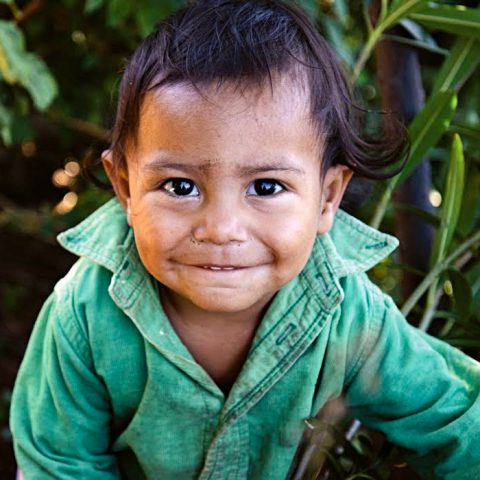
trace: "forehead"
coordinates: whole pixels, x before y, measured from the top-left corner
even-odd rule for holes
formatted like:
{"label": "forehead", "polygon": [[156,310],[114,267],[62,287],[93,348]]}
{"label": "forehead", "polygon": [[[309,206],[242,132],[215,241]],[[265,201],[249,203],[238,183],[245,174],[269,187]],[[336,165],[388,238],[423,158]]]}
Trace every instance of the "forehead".
{"label": "forehead", "polygon": [[[220,84],[214,83],[208,84],[202,83],[195,86],[188,82],[182,82],[164,85],[151,92],[150,97],[169,106],[172,112],[183,113],[182,109],[187,105],[190,110],[193,105],[197,109],[208,109],[210,114],[229,116],[236,116],[247,111],[250,115],[255,112],[265,114],[289,110],[309,119],[309,95],[303,81],[294,76],[275,74],[270,83],[267,79],[261,84],[254,84],[249,81],[225,81]],[[147,106],[144,101],[142,110]]]}
{"label": "forehead", "polygon": [[239,162],[253,154],[260,155],[273,156],[281,151],[288,153],[307,154],[311,155],[313,151],[318,151],[318,140],[311,121],[309,96],[306,88],[285,75],[273,78],[272,89],[268,83],[263,87],[255,86],[244,86],[240,88],[236,85],[225,83],[220,87],[214,85],[202,86],[200,92],[190,84],[181,83],[163,86],[147,94],[141,108],[139,128],[134,152],[136,159],[159,149],[210,159],[214,158]]}

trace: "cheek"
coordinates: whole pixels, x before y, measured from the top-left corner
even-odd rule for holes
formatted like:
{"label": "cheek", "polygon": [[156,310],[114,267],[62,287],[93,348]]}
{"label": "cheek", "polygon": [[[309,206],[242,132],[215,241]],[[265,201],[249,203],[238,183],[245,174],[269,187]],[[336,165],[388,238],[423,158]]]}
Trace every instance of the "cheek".
{"label": "cheek", "polygon": [[152,213],[147,209],[137,209],[133,211],[131,218],[132,220],[132,226],[138,251],[141,259],[151,274],[151,270],[162,258],[167,256],[178,240],[175,236],[175,232],[179,230],[175,225],[170,222],[159,212]]}
{"label": "cheek", "polygon": [[316,235],[316,225],[314,217],[300,219],[299,217],[290,219],[289,228],[279,226],[275,230],[279,233],[271,237],[272,244],[278,264],[285,271],[290,270],[298,273],[302,270],[310,255],[312,250]]}

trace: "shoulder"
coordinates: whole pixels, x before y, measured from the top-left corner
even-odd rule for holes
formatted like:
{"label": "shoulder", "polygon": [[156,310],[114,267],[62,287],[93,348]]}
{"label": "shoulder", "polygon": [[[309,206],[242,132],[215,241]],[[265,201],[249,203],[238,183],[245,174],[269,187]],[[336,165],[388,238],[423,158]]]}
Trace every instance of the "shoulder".
{"label": "shoulder", "polygon": [[340,281],[344,294],[343,300],[334,313],[334,333],[339,339],[343,339],[346,349],[347,362],[349,366],[346,381],[354,377],[374,347],[385,328],[389,328],[389,322],[397,322],[397,315],[401,315],[393,300],[368,278],[365,272],[344,276]]}
{"label": "shoulder", "polygon": [[377,330],[381,328],[381,324],[387,311],[393,309],[397,308],[392,298],[378,287],[368,276],[364,271],[359,273],[348,275],[340,279],[340,282],[344,292],[344,299],[341,306],[342,310],[346,313],[355,313],[357,318],[354,322],[359,323],[358,317],[360,314],[362,326],[367,328]]}
{"label": "shoulder", "polygon": [[87,257],[82,255],[63,278],[58,281],[48,302],[49,308],[40,314],[39,321],[47,315],[48,319],[43,320],[48,323],[50,333],[62,335],[78,351],[79,355],[87,359],[104,357],[112,349],[115,342],[138,335],[132,322],[123,310],[116,304],[111,294],[111,287],[114,282],[115,273]]}
{"label": "shoulder", "polygon": [[104,308],[105,303],[111,307],[111,301],[109,293],[109,288],[112,278],[112,272],[105,268],[89,260],[88,258],[82,257],[75,263],[69,271],[56,285],[54,289],[54,293],[59,302],[73,314],[78,317],[84,316],[86,311],[93,309]]}
{"label": "shoulder", "polygon": [[111,311],[115,307],[109,296],[108,289],[112,275],[109,271],[85,258],[79,258],[65,276],[57,282],[52,293],[45,303],[39,315],[36,323],[42,325],[45,330],[45,334],[68,342],[86,362],[90,356],[90,341],[92,322],[100,323],[107,309]]}

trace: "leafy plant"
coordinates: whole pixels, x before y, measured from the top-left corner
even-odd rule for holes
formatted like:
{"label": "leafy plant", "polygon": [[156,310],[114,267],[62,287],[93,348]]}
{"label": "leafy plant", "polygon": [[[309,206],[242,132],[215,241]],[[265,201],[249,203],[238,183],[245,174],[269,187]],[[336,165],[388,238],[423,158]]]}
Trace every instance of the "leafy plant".
{"label": "leafy plant", "polygon": [[[371,213],[371,225],[377,228],[387,221],[391,225],[391,208],[409,208],[392,202],[392,194],[427,156],[431,157],[437,176],[432,191],[443,200],[437,214],[410,209],[421,218],[437,227],[430,258],[430,268],[411,295],[404,302],[402,311],[407,317],[413,312],[421,314],[420,328],[427,331],[434,327],[434,332],[443,339],[474,354],[480,350],[480,261],[479,257],[480,237],[480,181],[479,148],[480,120],[478,115],[480,82],[474,74],[480,61],[478,53],[480,34],[480,9],[459,5],[447,5],[418,0],[380,1],[377,21],[374,25],[367,10],[370,2],[363,2],[364,30],[365,34],[363,46],[350,66],[352,79],[359,85],[368,84],[375,85],[374,72],[369,60],[378,42],[384,38],[408,44],[445,57],[438,68],[424,69],[424,83],[429,91],[423,108],[409,124],[410,155],[403,171],[384,185],[383,190],[363,212],[364,217]],[[297,463],[306,462],[295,479],[317,479],[390,478],[392,468],[391,459],[398,455],[398,451],[386,442],[383,453],[355,449],[361,439],[370,438],[371,432],[358,429],[351,435],[343,424],[323,426],[310,422],[309,445],[316,445],[316,451],[304,449],[302,460]],[[389,33],[389,28],[402,24],[414,37],[410,40]],[[408,270],[413,268],[386,261],[375,270],[394,268]],[[439,48],[432,34],[446,43],[445,47]],[[348,31],[344,31],[343,39],[348,38]],[[324,25],[326,21],[320,17],[319,22]],[[347,8],[347,2],[339,2]],[[476,96],[471,95],[472,90],[477,92]],[[426,293],[426,302],[421,301]]]}
{"label": "leafy plant", "polygon": [[[480,77],[478,73],[480,38],[480,9],[473,1],[465,5],[417,0],[383,0],[376,2],[379,11],[374,16],[369,12],[373,2],[299,0],[337,51],[368,110],[379,110],[379,87],[376,81],[372,55],[379,42],[385,38],[411,46],[426,54],[421,76],[427,92],[424,106],[408,126],[411,142],[410,156],[403,172],[382,185],[371,201],[358,214],[372,226],[393,229],[392,209],[408,209],[437,228],[429,268],[411,295],[403,301],[402,311],[408,317],[415,313],[421,316],[421,327],[476,356],[480,348]],[[26,163],[32,160],[46,165],[48,154],[56,158],[52,170],[64,168],[70,162],[79,163],[86,147],[93,145],[101,149],[108,138],[108,117],[119,71],[139,40],[149,33],[157,21],[185,2],[174,0],[140,0],[136,2],[117,0],[63,0],[38,7],[42,3],[0,0],[0,135],[11,162]],[[307,427],[307,438],[302,455],[308,452],[298,478],[348,479],[389,478],[395,453],[387,446],[375,450],[368,431],[344,423],[334,426],[312,418]],[[23,205],[15,196],[20,188],[0,197],[0,226],[20,231],[51,243],[56,232],[77,222],[108,198],[76,176],[74,181],[53,188],[55,193],[39,194],[34,207],[30,204]],[[392,195],[426,156],[430,157],[434,172],[432,192],[442,199],[441,207],[432,214],[392,201]],[[399,272],[416,269],[389,260],[373,270],[373,278],[380,282],[389,280],[389,291],[398,297]],[[79,197],[69,211],[57,208],[69,192]],[[390,29],[401,26],[407,34],[401,35]],[[42,153],[41,142],[48,144],[48,153]]]}

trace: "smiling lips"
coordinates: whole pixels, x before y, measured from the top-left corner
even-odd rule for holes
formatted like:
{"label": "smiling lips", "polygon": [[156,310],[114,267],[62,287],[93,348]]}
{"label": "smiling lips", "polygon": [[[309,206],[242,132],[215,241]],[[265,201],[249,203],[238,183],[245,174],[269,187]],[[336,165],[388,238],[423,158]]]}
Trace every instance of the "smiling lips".
{"label": "smiling lips", "polygon": [[201,268],[212,271],[230,271],[242,269],[246,268],[247,267],[237,266],[230,266],[224,265],[226,266],[214,265],[201,265]]}

